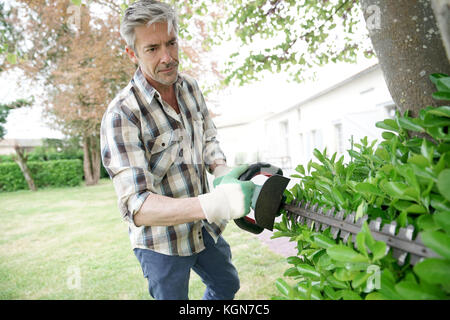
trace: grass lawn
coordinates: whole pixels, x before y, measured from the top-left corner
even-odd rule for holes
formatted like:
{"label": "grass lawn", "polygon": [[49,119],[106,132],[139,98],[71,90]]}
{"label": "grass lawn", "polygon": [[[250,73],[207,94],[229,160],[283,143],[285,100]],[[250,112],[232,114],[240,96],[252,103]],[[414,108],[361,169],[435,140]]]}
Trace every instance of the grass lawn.
{"label": "grass lawn", "polygon": [[[138,262],[131,249],[126,223],[121,220],[117,207],[115,194],[112,184],[109,180],[102,180],[99,185],[89,187],[83,186],[71,188],[43,189],[36,192],[24,191],[0,193],[0,299],[150,299],[147,289],[147,284]],[[233,261],[239,272],[241,283],[241,288],[235,299],[269,299],[277,293],[274,283],[276,278],[280,277],[288,266],[284,258],[272,252],[253,235],[240,229],[230,222],[224,234],[232,249]],[[199,277],[192,271],[190,286],[190,299],[201,299],[205,288]]]}

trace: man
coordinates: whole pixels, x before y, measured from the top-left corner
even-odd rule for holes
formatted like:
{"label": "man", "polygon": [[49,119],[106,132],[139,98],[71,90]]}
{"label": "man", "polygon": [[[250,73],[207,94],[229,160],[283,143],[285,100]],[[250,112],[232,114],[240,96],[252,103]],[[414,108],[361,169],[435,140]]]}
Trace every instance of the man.
{"label": "man", "polygon": [[[178,64],[177,15],[169,5],[157,1],[142,0],[132,4],[125,12],[121,26],[121,34],[127,44],[126,51],[129,57],[138,67],[131,81],[110,104],[102,120],[101,135],[102,161],[113,181],[118,198],[119,209],[123,217],[129,224],[129,235],[134,252],[148,281],[150,294],[156,299],[187,299],[190,270],[194,270],[206,285],[203,299],[233,299],[239,288],[239,280],[237,272],[231,261],[230,247],[221,235],[228,221],[248,214],[254,185],[251,181],[243,182],[236,179],[247,169],[247,165],[232,169],[226,166],[226,159],[216,139],[216,130],[198,85],[194,79],[178,73]],[[215,175],[216,188],[209,193],[206,170]]]}

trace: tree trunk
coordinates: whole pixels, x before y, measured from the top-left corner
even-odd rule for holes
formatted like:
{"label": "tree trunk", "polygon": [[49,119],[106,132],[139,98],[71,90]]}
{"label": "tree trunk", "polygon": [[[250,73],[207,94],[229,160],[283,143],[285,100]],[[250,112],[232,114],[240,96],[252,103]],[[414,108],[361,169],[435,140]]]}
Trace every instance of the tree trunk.
{"label": "tree trunk", "polygon": [[450,61],[450,0],[432,0],[432,6],[434,13],[441,35],[444,46],[447,54],[447,57]]}
{"label": "tree trunk", "polygon": [[14,149],[16,153],[16,156],[15,161],[19,166],[22,172],[30,190],[33,191],[37,191],[35,184],[30,171],[27,165],[27,161],[23,148],[19,147],[17,143],[14,145]]}
{"label": "tree trunk", "polygon": [[[429,75],[433,73],[443,73],[450,74],[450,64],[445,51],[432,9],[430,0],[399,0],[391,1],[369,0],[361,0],[361,4],[371,40],[386,82],[387,86],[394,101],[401,112],[410,110],[412,116],[416,117],[421,109],[429,105],[436,106],[444,105],[445,101],[437,101],[432,98],[432,94],[436,89],[429,79]],[[379,23],[373,24],[374,19],[379,19]],[[378,13],[380,17],[373,17]]]}
{"label": "tree trunk", "polygon": [[94,185],[98,183],[100,178],[100,151],[99,138],[95,136],[88,136],[83,138],[83,147],[84,159],[83,163],[85,180],[86,185]]}

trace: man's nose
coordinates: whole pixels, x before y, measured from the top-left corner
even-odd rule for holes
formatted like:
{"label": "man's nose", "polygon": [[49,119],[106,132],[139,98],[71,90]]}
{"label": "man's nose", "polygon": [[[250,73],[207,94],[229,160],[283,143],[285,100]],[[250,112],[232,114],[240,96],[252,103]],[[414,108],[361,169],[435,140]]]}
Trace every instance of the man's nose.
{"label": "man's nose", "polygon": [[173,59],[170,53],[170,50],[166,47],[164,47],[162,53],[161,59],[161,63],[165,63],[167,64],[171,62],[172,62]]}

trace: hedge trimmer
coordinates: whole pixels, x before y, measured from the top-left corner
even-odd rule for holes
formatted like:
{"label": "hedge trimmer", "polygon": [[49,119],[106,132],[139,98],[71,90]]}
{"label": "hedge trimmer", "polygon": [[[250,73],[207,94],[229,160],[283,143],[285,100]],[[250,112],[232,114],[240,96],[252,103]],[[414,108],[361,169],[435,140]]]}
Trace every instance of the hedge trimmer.
{"label": "hedge trimmer", "polygon": [[326,209],[315,204],[299,201],[295,199],[290,204],[286,204],[286,198],[283,194],[290,180],[282,175],[283,173],[281,169],[267,163],[257,163],[250,166],[246,172],[240,176],[239,180],[250,180],[258,175],[263,175],[269,178],[262,185],[256,187],[252,201],[254,209],[254,219],[247,216],[234,221],[241,228],[252,233],[259,234],[265,229],[272,231],[275,219],[284,208],[288,216],[292,218],[297,222],[319,231],[329,228],[334,239],[339,236],[345,244],[350,236],[356,248],[356,236],[359,232],[364,222],[367,222],[372,235],[375,240],[385,242],[387,246],[387,251],[392,250],[392,254],[397,260],[400,265],[404,264],[409,253],[410,256],[409,263],[413,265],[425,258],[438,256],[435,252],[424,246],[419,234],[413,240],[414,228],[411,224],[397,231],[397,225],[395,221],[382,225],[381,217],[369,222],[367,214],[356,220],[356,213],[347,213],[343,211],[338,211],[334,208]]}

